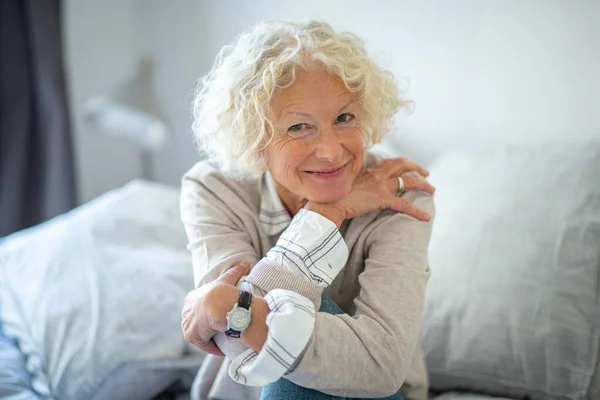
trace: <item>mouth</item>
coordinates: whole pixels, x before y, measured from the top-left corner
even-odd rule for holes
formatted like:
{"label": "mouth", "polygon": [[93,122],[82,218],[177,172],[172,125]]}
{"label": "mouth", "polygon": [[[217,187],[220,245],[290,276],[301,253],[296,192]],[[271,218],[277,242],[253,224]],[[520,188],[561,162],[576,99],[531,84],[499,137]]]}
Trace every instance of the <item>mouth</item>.
{"label": "mouth", "polygon": [[332,174],[339,171],[346,166],[344,165],[342,165],[342,166],[334,168],[318,170],[306,170],[305,172],[313,174]]}
{"label": "mouth", "polygon": [[344,165],[337,167],[325,169],[313,170],[305,170],[304,172],[313,176],[318,177],[336,177],[342,174],[344,171],[347,164],[344,164]]}

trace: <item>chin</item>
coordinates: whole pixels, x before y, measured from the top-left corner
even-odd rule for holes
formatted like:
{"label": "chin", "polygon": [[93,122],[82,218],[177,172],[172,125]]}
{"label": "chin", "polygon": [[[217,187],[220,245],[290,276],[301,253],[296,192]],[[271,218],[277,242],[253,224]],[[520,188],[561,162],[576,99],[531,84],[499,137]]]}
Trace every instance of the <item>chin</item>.
{"label": "chin", "polygon": [[312,190],[310,194],[306,196],[306,198],[317,203],[327,204],[336,202],[340,201],[346,197],[350,191],[351,186],[347,188],[343,187],[324,189]]}

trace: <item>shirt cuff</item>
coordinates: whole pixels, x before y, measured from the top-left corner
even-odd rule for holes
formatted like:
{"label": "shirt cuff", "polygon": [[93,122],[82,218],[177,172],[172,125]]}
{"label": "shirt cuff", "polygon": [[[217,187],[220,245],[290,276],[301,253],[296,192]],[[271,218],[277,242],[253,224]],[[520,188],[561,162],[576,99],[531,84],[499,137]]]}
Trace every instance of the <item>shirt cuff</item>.
{"label": "shirt cuff", "polygon": [[265,256],[276,265],[304,278],[309,281],[322,287],[329,286],[345,265],[348,257],[348,249],[343,238],[336,225],[324,216],[312,211],[301,209],[293,219],[289,226],[283,233],[273,248]]}
{"label": "shirt cuff", "polygon": [[241,384],[252,386],[263,386],[278,380],[292,367],[305,348],[313,333],[315,322],[315,310],[312,302],[306,298],[293,292],[281,289],[274,289],[265,296],[270,312],[267,316],[266,321],[269,333],[260,354],[250,349],[237,356],[231,363],[229,369],[229,375],[235,381]]}

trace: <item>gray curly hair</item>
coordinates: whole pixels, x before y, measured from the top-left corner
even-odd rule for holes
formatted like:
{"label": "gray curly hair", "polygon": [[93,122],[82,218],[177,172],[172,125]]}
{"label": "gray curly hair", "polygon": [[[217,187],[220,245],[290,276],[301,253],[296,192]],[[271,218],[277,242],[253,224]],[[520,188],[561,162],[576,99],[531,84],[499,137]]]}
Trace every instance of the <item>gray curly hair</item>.
{"label": "gray curly hair", "polygon": [[361,110],[360,126],[367,147],[380,142],[389,130],[392,118],[400,109],[409,107],[411,102],[400,99],[396,84],[391,73],[383,70],[367,56],[362,40],[350,33],[336,33],[329,24],[315,21],[304,23],[281,21],[266,21],[258,24],[249,32],[239,36],[233,44],[226,46],[220,51],[210,72],[200,81],[193,104],[194,121],[192,127],[197,144],[221,170],[231,176],[241,178],[260,176],[266,169],[264,150],[272,136],[273,126],[269,118],[270,102],[277,90],[289,86],[294,82],[298,69],[308,69],[313,62],[321,64],[329,72],[340,78],[350,92],[356,93]]}

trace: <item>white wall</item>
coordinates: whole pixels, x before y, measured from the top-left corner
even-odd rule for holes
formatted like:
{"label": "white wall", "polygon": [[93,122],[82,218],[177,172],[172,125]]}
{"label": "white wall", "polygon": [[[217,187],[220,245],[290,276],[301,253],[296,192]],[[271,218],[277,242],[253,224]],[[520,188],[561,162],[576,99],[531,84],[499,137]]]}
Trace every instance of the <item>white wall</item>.
{"label": "white wall", "polygon": [[[172,142],[156,159],[155,179],[176,185],[181,175],[198,157],[192,145],[189,129],[189,104],[195,80],[207,72],[219,48],[257,21],[269,18],[314,18],[326,20],[339,29],[350,30],[364,38],[373,57],[409,83],[408,95],[417,105],[413,114],[398,121],[399,128],[387,143],[425,161],[445,147],[468,142],[488,142],[562,140],[600,135],[600,2],[551,0],[503,1],[459,0],[451,1],[421,1],[307,0],[294,2],[277,0],[180,0],[165,2],[160,0],[119,2],[67,0],[66,4],[67,40],[72,85],[73,109],[77,115],[81,101],[130,72],[133,58],[141,54],[153,55],[157,63],[156,88],[174,134]],[[77,121],[78,148],[82,201],[134,177],[138,174],[134,148],[122,149],[106,140],[89,136]]]}
{"label": "white wall", "polygon": [[63,2],[63,32],[66,52],[65,56],[74,140],[78,180],[79,198],[81,203],[111,188],[120,186],[139,174],[139,167],[137,150],[118,141],[105,137],[92,135],[82,122],[82,107],[85,101],[94,96],[105,93],[134,72],[139,48],[132,22],[136,3],[116,0],[90,1],[69,0]]}

